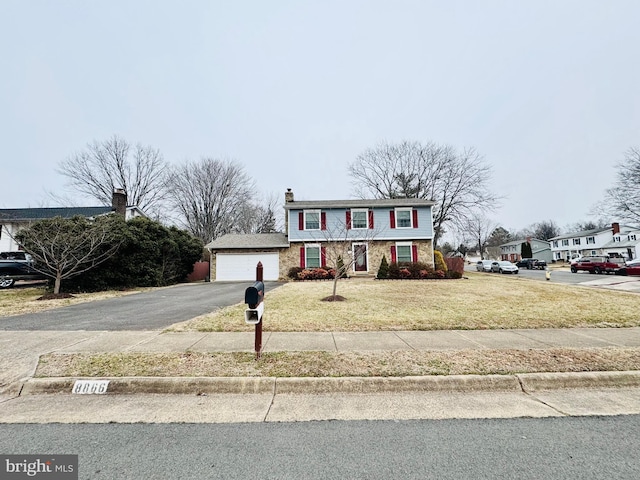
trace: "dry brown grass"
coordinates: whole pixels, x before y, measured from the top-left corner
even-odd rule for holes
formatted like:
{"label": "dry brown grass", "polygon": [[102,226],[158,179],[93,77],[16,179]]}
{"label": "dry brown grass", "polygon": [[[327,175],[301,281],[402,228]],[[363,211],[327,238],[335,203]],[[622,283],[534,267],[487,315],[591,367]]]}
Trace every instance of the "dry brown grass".
{"label": "dry brown grass", "polygon": [[47,292],[44,287],[31,287],[29,288],[13,288],[0,291],[0,317],[3,317],[28,313],[36,313],[42,311],[65,306],[92,301],[116,297],[139,292],[141,290],[121,291],[113,291],[90,293],[73,294],[73,298],[49,300],[36,300]]}
{"label": "dry brown grass", "polygon": [[[342,302],[324,302],[320,300],[331,293],[332,282],[292,282],[265,294],[264,331],[360,331],[470,329],[553,328],[614,326],[627,327],[640,325],[640,296],[630,293],[536,281],[516,277],[468,273],[467,279],[455,280],[395,281],[382,281],[367,279],[353,279],[339,282],[338,293],[348,299]],[[253,327],[243,324],[245,304],[239,304],[171,327],[171,331],[251,331]]]}
{"label": "dry brown grass", "polygon": [[146,354],[126,353],[93,355],[87,354],[51,354],[42,357],[36,373],[36,377],[55,377],[194,376],[232,377],[237,376],[302,377],[383,376],[497,374],[548,372],[620,371],[640,370],[640,348],[607,348],[573,349],[566,348],[543,350],[472,350],[437,352],[411,351],[359,352],[288,352],[264,353],[259,361],[255,361],[254,354],[245,352],[227,353],[196,353]]}

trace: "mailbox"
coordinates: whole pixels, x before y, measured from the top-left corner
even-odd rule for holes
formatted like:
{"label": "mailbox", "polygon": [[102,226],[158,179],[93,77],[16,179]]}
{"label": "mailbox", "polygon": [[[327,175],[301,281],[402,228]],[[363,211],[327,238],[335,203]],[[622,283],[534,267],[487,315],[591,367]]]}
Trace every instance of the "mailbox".
{"label": "mailbox", "polygon": [[249,305],[249,308],[256,308],[258,304],[262,303],[264,295],[264,283],[260,281],[256,281],[253,286],[249,287],[245,290],[245,303]]}
{"label": "mailbox", "polygon": [[252,324],[256,325],[261,322],[264,310],[264,305],[263,301],[264,295],[264,283],[260,281],[256,281],[253,286],[249,287],[245,290],[245,303],[248,304],[249,308],[245,310],[245,322],[248,324]]}

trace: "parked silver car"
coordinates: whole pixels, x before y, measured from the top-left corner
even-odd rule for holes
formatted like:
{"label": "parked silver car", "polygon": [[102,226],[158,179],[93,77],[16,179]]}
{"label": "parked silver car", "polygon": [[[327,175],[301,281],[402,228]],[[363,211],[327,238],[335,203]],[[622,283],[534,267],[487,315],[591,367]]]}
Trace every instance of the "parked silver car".
{"label": "parked silver car", "polygon": [[491,271],[498,273],[504,273],[517,274],[519,271],[518,267],[512,263],[508,261],[496,261],[491,263]]}
{"label": "parked silver car", "polygon": [[492,261],[490,260],[481,260],[477,262],[476,266],[478,271],[490,272],[491,270]]}

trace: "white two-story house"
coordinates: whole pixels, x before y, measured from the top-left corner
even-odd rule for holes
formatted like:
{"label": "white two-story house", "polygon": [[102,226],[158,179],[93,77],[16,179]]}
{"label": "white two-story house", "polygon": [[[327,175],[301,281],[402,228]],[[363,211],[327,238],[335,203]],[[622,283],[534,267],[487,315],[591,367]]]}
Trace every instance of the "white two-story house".
{"label": "white two-story house", "polygon": [[[640,232],[638,228],[616,223],[612,223],[611,227],[602,228],[565,234],[550,239],[554,260],[567,261],[577,254],[584,256],[608,255],[614,253],[619,254],[626,258],[632,257],[637,258],[637,243],[632,245],[629,243],[636,240],[629,240],[634,236],[639,239]],[[621,243],[624,239],[624,245]]]}
{"label": "white two-story house", "polygon": [[433,232],[432,209],[434,202],[420,199],[321,200],[307,201],[296,201],[290,188],[285,195],[285,234],[225,235],[205,246],[211,251],[211,280],[255,280],[255,266],[259,260],[264,267],[264,280],[284,279],[291,267],[312,268],[325,266],[333,247],[338,243],[341,248],[346,247],[344,262],[349,265],[348,275],[376,275],[383,256],[390,262],[422,262],[433,267]]}

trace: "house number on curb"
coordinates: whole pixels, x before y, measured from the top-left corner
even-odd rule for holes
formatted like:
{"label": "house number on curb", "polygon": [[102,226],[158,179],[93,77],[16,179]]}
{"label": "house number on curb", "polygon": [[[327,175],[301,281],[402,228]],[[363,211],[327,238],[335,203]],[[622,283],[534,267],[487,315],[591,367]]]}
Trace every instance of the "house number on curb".
{"label": "house number on curb", "polygon": [[74,394],[103,394],[107,393],[108,385],[110,380],[76,380],[73,387],[72,392]]}

